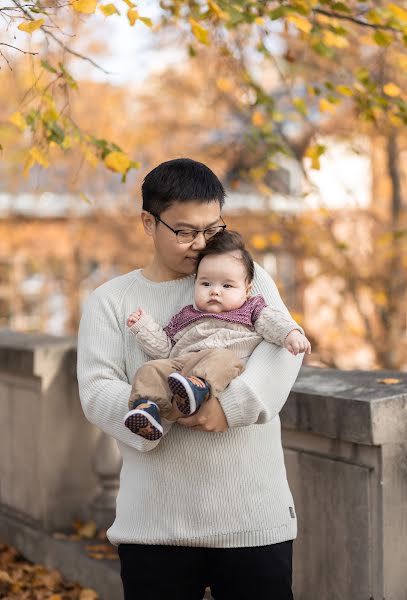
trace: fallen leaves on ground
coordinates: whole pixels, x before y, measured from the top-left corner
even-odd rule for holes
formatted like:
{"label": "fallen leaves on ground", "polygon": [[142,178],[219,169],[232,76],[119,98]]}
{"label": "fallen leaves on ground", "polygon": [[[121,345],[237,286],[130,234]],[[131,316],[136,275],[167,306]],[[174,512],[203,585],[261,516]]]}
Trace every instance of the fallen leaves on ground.
{"label": "fallen leaves on ground", "polygon": [[75,533],[70,533],[54,532],[52,536],[56,539],[61,539],[73,541],[77,541],[83,539],[97,539],[105,542],[106,543],[93,544],[89,544],[85,546],[88,556],[97,560],[118,560],[118,555],[116,549],[111,544],[107,542],[106,533],[105,529],[98,530],[95,522],[93,521],[83,522],[79,520],[75,520],[72,525]]}
{"label": "fallen leaves on ground", "polygon": [[376,380],[378,383],[390,385],[396,384],[401,382],[401,380],[400,379],[392,378],[386,378],[382,379],[378,379]]}
{"label": "fallen leaves on ground", "polygon": [[63,578],[59,571],[47,568],[40,564],[34,564],[24,558],[15,547],[0,543],[0,598],[7,600],[100,600],[96,590],[81,587],[78,583],[69,582]]}

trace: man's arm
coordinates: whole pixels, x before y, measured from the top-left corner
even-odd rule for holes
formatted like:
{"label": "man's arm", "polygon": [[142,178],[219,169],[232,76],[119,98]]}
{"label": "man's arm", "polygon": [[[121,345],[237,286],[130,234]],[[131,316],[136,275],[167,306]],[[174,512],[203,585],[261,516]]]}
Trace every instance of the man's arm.
{"label": "man's arm", "polygon": [[[293,355],[284,348],[262,341],[254,351],[248,361],[244,372],[238,377],[232,380],[230,384],[219,396],[219,402],[225,414],[229,427],[233,427],[264,423],[274,418],[280,411],[283,406],[298,375],[303,360],[304,354]],[[256,264],[253,293],[262,295],[269,306],[278,310],[291,319],[289,312],[282,300],[274,282],[268,274]]]}
{"label": "man's arm", "polygon": [[[128,382],[125,370],[124,344],[122,328],[110,299],[96,290],[87,299],[79,326],[78,343],[77,374],[81,404],[86,418],[106,433],[123,443],[140,451],[146,452],[156,447],[160,440],[154,441],[145,439],[132,433],[123,423],[124,416],[127,412],[131,388]],[[168,431],[172,424],[163,418],[164,435]]]}

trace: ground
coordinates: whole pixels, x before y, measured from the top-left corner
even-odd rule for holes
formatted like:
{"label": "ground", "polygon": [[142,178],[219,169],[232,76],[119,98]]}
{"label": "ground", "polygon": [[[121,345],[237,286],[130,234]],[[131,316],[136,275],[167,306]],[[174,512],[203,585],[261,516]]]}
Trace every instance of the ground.
{"label": "ground", "polygon": [[7,600],[99,600],[99,596],[94,590],[82,587],[77,583],[70,582],[64,579],[58,570],[47,569],[44,565],[31,563],[22,556],[16,548],[0,543],[0,598]]}

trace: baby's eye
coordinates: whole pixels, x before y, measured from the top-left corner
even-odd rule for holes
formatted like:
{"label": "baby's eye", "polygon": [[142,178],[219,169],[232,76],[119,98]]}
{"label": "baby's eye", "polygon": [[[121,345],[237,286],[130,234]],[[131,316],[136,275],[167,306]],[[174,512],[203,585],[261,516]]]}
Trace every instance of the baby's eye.
{"label": "baby's eye", "polygon": [[210,283],[209,285],[209,282],[202,282],[201,286],[202,285],[206,287],[209,287]]}
{"label": "baby's eye", "polygon": [[230,288],[233,286],[229,284],[224,284],[223,287],[226,288]]}

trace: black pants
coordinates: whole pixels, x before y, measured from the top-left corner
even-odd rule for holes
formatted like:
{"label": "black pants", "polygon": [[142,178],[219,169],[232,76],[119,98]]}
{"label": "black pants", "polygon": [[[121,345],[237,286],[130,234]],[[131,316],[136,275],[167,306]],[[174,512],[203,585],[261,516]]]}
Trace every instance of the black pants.
{"label": "black pants", "polygon": [[267,546],[241,548],[196,548],[159,545],[119,544],[118,551],[121,563],[121,575],[124,592],[124,600],[202,600],[206,587],[210,586],[213,598],[217,600],[293,600],[292,589],[292,540]]}

